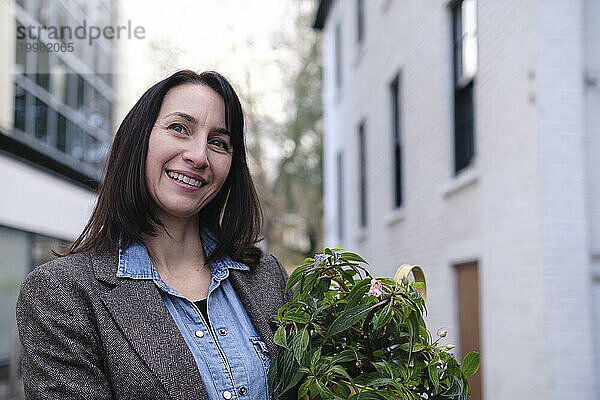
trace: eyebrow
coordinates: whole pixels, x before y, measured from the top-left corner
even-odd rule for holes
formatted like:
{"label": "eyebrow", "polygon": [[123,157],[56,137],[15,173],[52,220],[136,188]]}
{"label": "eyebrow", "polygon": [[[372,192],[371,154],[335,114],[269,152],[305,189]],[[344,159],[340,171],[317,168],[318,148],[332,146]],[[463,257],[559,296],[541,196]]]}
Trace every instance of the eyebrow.
{"label": "eyebrow", "polygon": [[[189,122],[195,125],[197,125],[198,121],[195,117],[189,114],[182,112],[173,112],[164,117],[167,118],[173,116],[178,116],[183,118]],[[213,132],[231,136],[231,133],[225,128],[220,127],[216,127],[211,129],[211,132]]]}
{"label": "eyebrow", "polygon": [[194,117],[186,113],[180,112],[174,112],[172,113],[167,115],[165,118],[175,115],[181,117],[185,119],[189,122],[193,124],[197,124],[198,120]]}

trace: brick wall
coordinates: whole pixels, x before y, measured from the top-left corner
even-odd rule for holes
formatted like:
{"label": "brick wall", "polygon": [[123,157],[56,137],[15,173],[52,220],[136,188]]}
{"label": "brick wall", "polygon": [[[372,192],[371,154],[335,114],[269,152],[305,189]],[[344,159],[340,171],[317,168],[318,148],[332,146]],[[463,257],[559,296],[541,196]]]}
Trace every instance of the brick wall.
{"label": "brick wall", "polygon": [[[536,2],[530,1],[478,2],[479,69],[475,84],[476,158],[471,168],[457,177],[453,177],[453,98],[451,13],[446,0],[430,1],[373,0],[366,3],[365,43],[356,43],[355,1],[334,1],[324,31],[325,183],[326,244],[354,249],[370,261],[374,274],[392,276],[400,263],[421,264],[428,277],[429,328],[450,327],[449,342],[458,342],[455,263],[479,261],[484,398],[489,399],[565,398],[594,399],[593,373],[591,246],[600,261],[600,181],[592,178],[600,174],[600,133],[598,86],[584,88],[583,70],[600,71],[599,52],[600,13],[594,0]],[[401,104],[404,171],[404,207],[393,211],[391,110],[388,85],[399,70],[402,76]],[[365,230],[358,229],[359,183],[357,129],[360,120],[366,120],[369,223]],[[336,234],[335,158],[338,151],[344,152],[345,235],[342,241]],[[337,23],[342,29],[343,85],[337,91],[334,78],[334,30]],[[600,301],[598,283],[595,303]]]}

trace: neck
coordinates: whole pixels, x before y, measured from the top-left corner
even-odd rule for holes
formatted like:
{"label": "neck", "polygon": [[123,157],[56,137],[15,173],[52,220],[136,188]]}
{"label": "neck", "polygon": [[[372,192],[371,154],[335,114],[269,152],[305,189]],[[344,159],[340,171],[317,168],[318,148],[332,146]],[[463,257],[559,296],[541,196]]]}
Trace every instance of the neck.
{"label": "neck", "polygon": [[144,236],[142,240],[148,251],[152,261],[159,272],[164,271],[175,274],[181,274],[189,270],[197,269],[199,265],[204,265],[206,258],[204,253],[199,230],[198,216],[183,220],[175,220],[171,219],[163,222],[164,227],[157,228],[157,236]]}

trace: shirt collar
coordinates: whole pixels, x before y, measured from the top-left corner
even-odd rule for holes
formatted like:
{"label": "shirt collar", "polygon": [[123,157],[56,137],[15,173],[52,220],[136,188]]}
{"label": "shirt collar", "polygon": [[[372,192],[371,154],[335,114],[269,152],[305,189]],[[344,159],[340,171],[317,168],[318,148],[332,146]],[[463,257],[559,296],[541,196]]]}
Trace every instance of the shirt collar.
{"label": "shirt collar", "polygon": [[[160,276],[151,261],[146,248],[142,243],[133,243],[128,248],[119,250],[119,262],[116,276],[120,278],[146,279],[159,280]],[[229,269],[244,270],[250,270],[246,264],[232,260],[228,255],[224,255],[212,262],[210,266],[213,276],[222,279],[226,278],[229,274]],[[213,252],[218,243],[214,235],[207,229],[203,228],[201,232],[201,236],[204,252],[208,258]]]}

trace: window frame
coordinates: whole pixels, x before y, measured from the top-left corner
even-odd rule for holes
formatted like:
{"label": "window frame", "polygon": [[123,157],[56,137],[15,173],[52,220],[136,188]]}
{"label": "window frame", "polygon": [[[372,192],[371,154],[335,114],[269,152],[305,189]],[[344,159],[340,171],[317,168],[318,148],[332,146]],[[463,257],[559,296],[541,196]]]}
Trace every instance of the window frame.
{"label": "window frame", "polygon": [[367,187],[368,183],[367,162],[366,120],[360,120],[358,127],[358,151],[359,183],[359,228],[366,228],[368,224],[368,192]]}
{"label": "window frame", "polygon": [[365,13],[364,0],[356,0],[356,31],[357,33],[356,40],[358,44],[363,44],[365,37]]}
{"label": "window frame", "polygon": [[393,208],[397,209],[403,206],[403,183],[402,136],[402,73],[400,70],[392,80],[389,85],[391,124],[392,128],[391,130],[393,170]]}
{"label": "window frame", "polygon": [[475,105],[474,90],[477,74],[477,59],[475,63],[475,68],[472,74],[467,76],[462,75],[462,68],[464,57],[464,43],[465,38],[463,26],[463,6],[468,2],[472,2],[474,9],[474,18],[475,60],[477,56],[477,0],[458,0],[451,5],[452,37],[452,54],[454,98],[454,130],[453,134],[454,144],[454,173],[455,177],[472,164],[475,157]]}

